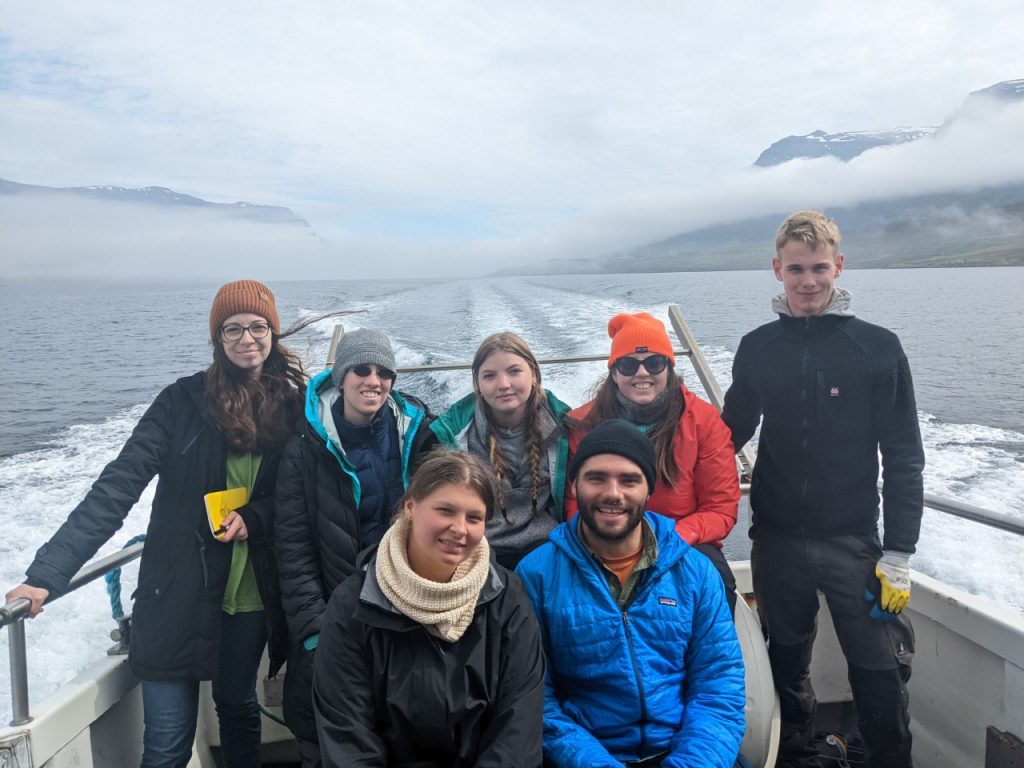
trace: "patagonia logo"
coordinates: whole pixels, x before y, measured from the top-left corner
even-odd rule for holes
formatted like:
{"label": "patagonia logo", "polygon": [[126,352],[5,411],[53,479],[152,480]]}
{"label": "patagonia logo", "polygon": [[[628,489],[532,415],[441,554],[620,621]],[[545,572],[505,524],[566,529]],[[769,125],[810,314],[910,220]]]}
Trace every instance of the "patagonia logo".
{"label": "patagonia logo", "polygon": [[676,607],[678,602],[675,599],[667,597],[659,597],[657,602],[661,605]]}
{"label": "patagonia logo", "polygon": [[831,386],[829,392],[829,397],[840,397],[840,388],[837,386]]}
{"label": "patagonia logo", "polygon": [[635,353],[647,353],[650,349],[646,346],[637,346],[635,349]]}

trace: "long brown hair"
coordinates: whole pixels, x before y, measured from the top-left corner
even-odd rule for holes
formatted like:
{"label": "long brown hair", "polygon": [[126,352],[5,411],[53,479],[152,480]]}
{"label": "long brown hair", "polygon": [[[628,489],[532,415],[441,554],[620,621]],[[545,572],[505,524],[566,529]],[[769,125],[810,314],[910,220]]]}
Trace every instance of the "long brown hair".
{"label": "long brown hair", "polygon": [[204,396],[207,410],[235,452],[261,454],[286,442],[303,410],[306,390],[306,378],[300,358],[280,341],[313,323],[329,317],[350,314],[347,310],[313,316],[296,323],[280,334],[271,331],[271,350],[257,379],[229,361],[219,338],[213,342],[213,362],[207,370]]}
{"label": "long brown hair", "polygon": [[525,360],[532,373],[534,381],[527,403],[524,427],[524,439],[532,482],[532,512],[536,516],[541,481],[540,475],[543,441],[540,412],[547,407],[546,397],[541,385],[541,374],[538,361],[525,341],[515,333],[505,331],[488,336],[478,347],[472,363],[473,387],[487,421],[488,454],[492,470],[497,477],[499,494],[498,501],[502,514],[506,518],[502,481],[508,470],[496,432],[499,426],[494,417],[490,407],[482,397],[478,384],[478,376],[480,369],[489,357],[496,352],[507,352]]}
{"label": "long brown hair", "polygon": [[[674,457],[673,444],[674,434],[684,410],[684,401],[682,391],[682,382],[673,366],[669,365],[666,387],[667,397],[665,417],[658,424],[653,424],[647,434],[654,444],[656,451],[656,465],[658,476],[675,489],[678,470]],[[570,426],[588,432],[600,423],[612,419],[622,418],[622,412],[616,394],[618,388],[613,377],[613,370],[609,370],[607,377],[599,384],[594,392],[590,410],[582,420],[572,422]]]}

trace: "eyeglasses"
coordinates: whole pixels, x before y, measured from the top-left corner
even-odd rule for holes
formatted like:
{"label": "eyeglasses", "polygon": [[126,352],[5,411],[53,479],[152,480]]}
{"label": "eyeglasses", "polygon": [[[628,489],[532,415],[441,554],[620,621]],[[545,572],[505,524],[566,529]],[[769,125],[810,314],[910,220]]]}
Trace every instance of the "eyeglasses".
{"label": "eyeglasses", "polygon": [[376,375],[383,380],[394,380],[397,376],[396,372],[384,367],[378,366],[362,365],[358,365],[350,368],[349,370],[359,377],[364,378],[370,376],[374,371],[376,367]]}
{"label": "eyeglasses", "polygon": [[221,332],[222,338],[226,341],[239,341],[247,330],[253,339],[260,339],[266,337],[271,329],[269,324],[265,322],[254,322],[247,326],[232,324],[221,326]]}
{"label": "eyeglasses", "polygon": [[667,368],[669,364],[669,360],[665,355],[655,354],[641,360],[633,357],[626,356],[622,357],[615,361],[614,367],[619,374],[629,377],[636,375],[641,365],[646,369],[648,373],[655,375],[659,374]]}

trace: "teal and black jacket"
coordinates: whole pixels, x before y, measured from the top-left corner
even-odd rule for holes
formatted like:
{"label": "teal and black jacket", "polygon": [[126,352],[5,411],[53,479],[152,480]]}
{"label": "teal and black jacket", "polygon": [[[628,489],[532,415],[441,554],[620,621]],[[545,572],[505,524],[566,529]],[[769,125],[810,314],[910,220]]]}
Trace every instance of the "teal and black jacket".
{"label": "teal and black jacket", "polygon": [[[312,379],[307,389],[305,416],[298,433],[285,447],[278,475],[275,535],[283,600],[292,642],[301,641],[319,632],[320,618],[333,589],[355,571],[356,557],[361,548],[359,506],[364,489],[355,467],[346,454],[331,412],[332,406],[342,395],[331,379],[329,370]],[[384,405],[393,414],[401,461],[402,485],[407,487],[411,471],[436,440],[428,427],[431,418],[425,406],[413,397],[393,390]]]}
{"label": "teal and black jacket", "polygon": [[[331,410],[341,394],[327,370],[313,378],[308,386],[304,420],[282,454],[278,477],[275,534],[282,600],[288,624],[288,673],[285,683],[283,706],[286,723],[297,736],[310,742],[316,739],[311,693],[313,652],[319,636],[321,620],[329,598],[337,586],[355,572],[357,556],[361,549],[360,501],[368,491],[352,458],[346,451]],[[392,390],[383,408],[389,409],[391,418],[385,420],[395,430],[388,442],[399,444],[401,483],[407,488],[410,475],[424,455],[437,441],[428,427],[431,417],[424,405],[411,396]]]}
{"label": "teal and black jacket", "polygon": [[[542,437],[540,463],[540,486],[536,489],[529,469],[521,464],[526,459],[520,455],[512,460],[520,466],[510,466],[502,478],[501,509],[491,516],[487,525],[487,536],[498,562],[512,570],[521,558],[546,540],[548,533],[565,519],[566,471],[568,452],[567,432],[562,419],[570,408],[545,389],[545,409],[540,418]],[[431,429],[445,447],[451,450],[467,450],[488,465],[490,460],[487,444],[490,434],[481,402],[474,393],[454,404],[443,416],[432,422]],[[499,432],[497,436],[505,459],[511,458],[505,449],[505,437]],[[513,458],[523,448],[512,449]]]}
{"label": "teal and black jacket", "polygon": [[[438,417],[430,424],[430,428],[442,445],[451,450],[468,450],[468,434],[476,413],[477,396],[472,392],[454,404],[442,415]],[[564,502],[566,487],[566,471],[568,459],[568,439],[564,432],[551,444],[546,456],[551,482],[556,517],[560,521],[564,519]],[[545,388],[546,402],[556,422],[561,424],[570,407]]]}

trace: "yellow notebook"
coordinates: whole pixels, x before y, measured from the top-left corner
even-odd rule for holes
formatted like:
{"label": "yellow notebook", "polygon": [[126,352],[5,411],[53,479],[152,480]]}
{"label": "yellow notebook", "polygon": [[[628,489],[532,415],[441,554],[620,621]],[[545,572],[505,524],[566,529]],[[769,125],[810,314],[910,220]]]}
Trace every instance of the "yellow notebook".
{"label": "yellow notebook", "polygon": [[248,500],[248,492],[246,488],[241,487],[223,491],[207,493],[204,497],[206,509],[211,531],[215,538],[220,538],[225,533],[224,520],[230,512],[244,506]]}

